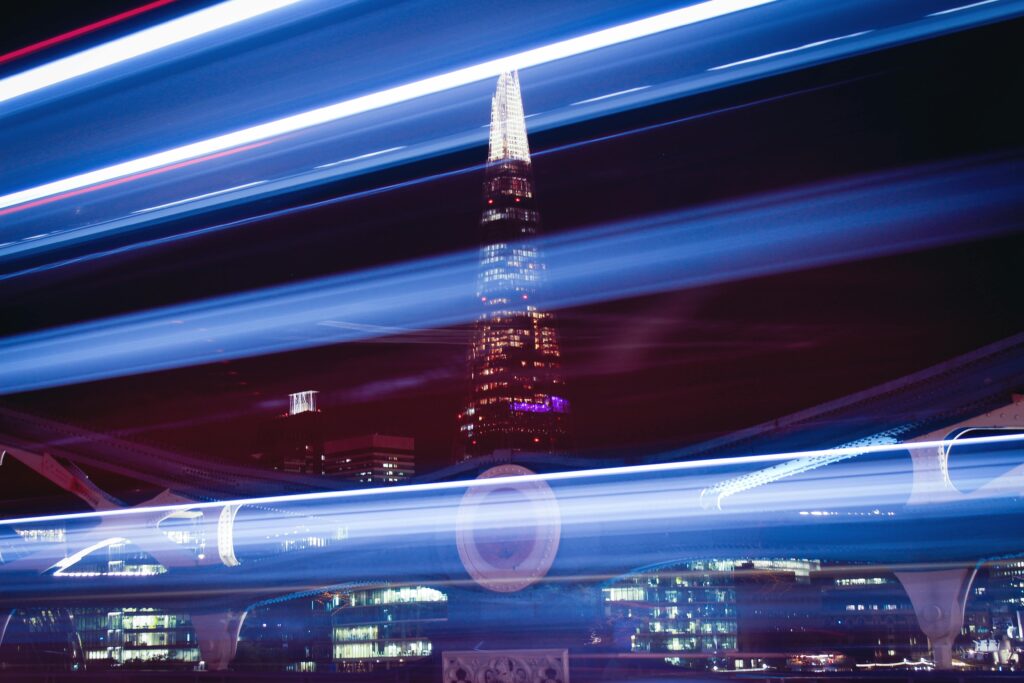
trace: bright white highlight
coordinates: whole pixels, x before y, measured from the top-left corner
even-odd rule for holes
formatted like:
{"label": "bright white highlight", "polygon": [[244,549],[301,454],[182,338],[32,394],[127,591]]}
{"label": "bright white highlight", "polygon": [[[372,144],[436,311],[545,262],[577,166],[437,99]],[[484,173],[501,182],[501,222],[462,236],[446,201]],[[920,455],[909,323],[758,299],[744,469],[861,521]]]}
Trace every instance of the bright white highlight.
{"label": "bright white highlight", "polygon": [[849,39],[861,36],[871,32],[872,31],[868,30],[822,40],[810,43],[793,48],[774,52],[746,59],[709,68],[709,71],[721,70],[737,66],[764,60],[796,52],[814,48],[838,41]]}
{"label": "bright white highlight", "polygon": [[81,550],[59,561],[50,568],[56,576],[64,575],[64,572],[72,567],[90,554],[96,551],[114,545],[129,543],[128,539],[120,537],[112,537],[100,541]]}
{"label": "bright white highlight", "polygon": [[530,158],[520,86],[517,72],[513,71],[504,73],[499,77],[495,93],[492,99],[492,108],[490,128],[488,162],[507,160],[518,160],[530,162]]}
{"label": "bright white highlight", "polygon": [[990,4],[995,2],[998,0],[980,0],[982,1],[941,11],[928,14],[929,17],[940,16]]}
{"label": "bright white highlight", "polygon": [[235,191],[263,184],[268,181],[262,180],[207,193],[139,210],[131,213],[136,214],[145,213],[175,206],[203,199],[221,195]]}
{"label": "bright white highlight", "polygon": [[403,149],[407,146],[401,146],[393,147],[364,154],[317,166],[316,169],[328,168],[365,159],[371,158],[385,154]]}
{"label": "bright white highlight", "polygon": [[78,189],[272,138],[495,77],[505,72],[532,67],[660,33],[773,2],[776,0],[708,0],[697,4],[478,64],[354,98],[157,153],[19,191],[0,197],[0,209]]}
{"label": "bright white highlight", "polygon": [[158,50],[253,18],[296,3],[302,0],[230,0],[190,14],[9,77],[0,81],[0,103],[97,71]]}
{"label": "bright white highlight", "polygon": [[594,97],[571,103],[571,106],[576,106],[599,101],[647,89],[651,86],[645,85]]}
{"label": "bright white highlight", "polygon": [[[740,465],[791,461],[798,459],[817,459],[825,456],[858,455],[873,453],[893,453],[910,449],[946,448],[953,445],[962,446],[1024,442],[1024,434],[1006,434],[986,437],[847,447],[778,454],[757,455],[674,462],[504,477],[500,482],[510,484],[540,481],[549,482],[609,478],[640,474],[669,473],[715,467],[732,467]],[[422,492],[450,490],[466,490],[479,486],[494,486],[494,480],[475,479],[466,481],[447,481],[378,488],[294,494],[267,497],[130,508],[7,519],[0,520],[0,526],[55,522],[65,520],[146,514],[157,512],[192,511],[209,508],[222,508],[226,503],[235,506],[265,506],[282,503],[357,498],[370,498],[383,495],[400,496]]]}
{"label": "bright white highlight", "polygon": [[306,412],[317,412],[317,399],[319,392],[314,390],[308,390],[289,394],[289,414],[294,415]]}
{"label": "bright white highlight", "polygon": [[221,561],[225,566],[232,567],[238,566],[240,562],[235,555],[233,530],[235,518],[241,506],[228,504],[224,506],[219,516],[217,526],[217,545],[218,555]]}

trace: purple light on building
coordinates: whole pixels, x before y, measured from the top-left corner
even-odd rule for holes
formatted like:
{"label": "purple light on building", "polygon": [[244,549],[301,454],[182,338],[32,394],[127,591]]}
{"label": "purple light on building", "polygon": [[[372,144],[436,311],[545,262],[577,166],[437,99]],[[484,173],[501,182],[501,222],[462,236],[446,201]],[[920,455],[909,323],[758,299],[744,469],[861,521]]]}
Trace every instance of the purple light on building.
{"label": "purple light on building", "polygon": [[521,412],[541,413],[550,412],[552,410],[551,406],[545,403],[512,402],[512,411]]}
{"label": "purple light on building", "polygon": [[546,413],[550,412],[565,413],[569,412],[569,403],[566,399],[555,396],[551,396],[542,403],[524,402],[512,402],[511,406],[513,411],[519,412]]}

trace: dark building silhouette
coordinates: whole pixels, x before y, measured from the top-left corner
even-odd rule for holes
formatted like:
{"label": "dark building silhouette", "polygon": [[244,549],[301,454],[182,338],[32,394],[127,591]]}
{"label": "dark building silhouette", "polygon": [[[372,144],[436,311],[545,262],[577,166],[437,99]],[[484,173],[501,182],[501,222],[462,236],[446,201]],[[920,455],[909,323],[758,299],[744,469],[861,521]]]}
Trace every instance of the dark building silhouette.
{"label": "dark building silhouette", "polygon": [[406,482],[415,475],[415,443],[413,438],[378,434],[369,434],[349,438],[327,441],[324,446],[324,474],[366,485],[392,485]]}
{"label": "dark building silhouette", "polygon": [[482,236],[481,259],[477,292],[483,311],[476,324],[470,355],[471,395],[460,417],[459,456],[468,457],[501,450],[547,452],[563,450],[567,444],[566,421],[570,406],[564,395],[559,344],[552,314],[537,307],[545,267],[536,242],[541,223],[535,200],[528,141],[517,73],[508,71],[500,76],[492,103],[489,152],[484,185],[484,207],[480,223]]}
{"label": "dark building silhouette", "polygon": [[318,406],[318,391],[303,391],[289,395],[289,412],[279,416],[265,426],[261,440],[268,452],[270,466],[284,472],[308,474],[324,474],[324,438],[325,428],[324,417]]}

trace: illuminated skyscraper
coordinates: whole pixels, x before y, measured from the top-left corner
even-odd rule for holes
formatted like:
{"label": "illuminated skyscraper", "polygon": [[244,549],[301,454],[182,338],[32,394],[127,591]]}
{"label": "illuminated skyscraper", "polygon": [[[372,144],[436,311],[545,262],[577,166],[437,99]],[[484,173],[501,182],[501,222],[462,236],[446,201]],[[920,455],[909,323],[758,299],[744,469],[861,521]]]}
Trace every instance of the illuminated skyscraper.
{"label": "illuminated skyscraper", "polygon": [[460,417],[460,440],[464,457],[485,454],[501,449],[541,452],[557,451],[566,447],[566,420],[570,405],[563,395],[559,346],[552,314],[538,309],[537,304],[542,285],[544,265],[536,243],[541,224],[535,202],[531,164],[518,76],[514,71],[501,74],[492,103],[489,150],[484,187],[484,207],[480,223],[482,235],[481,260],[477,292],[483,311],[476,325],[470,354],[471,396]]}

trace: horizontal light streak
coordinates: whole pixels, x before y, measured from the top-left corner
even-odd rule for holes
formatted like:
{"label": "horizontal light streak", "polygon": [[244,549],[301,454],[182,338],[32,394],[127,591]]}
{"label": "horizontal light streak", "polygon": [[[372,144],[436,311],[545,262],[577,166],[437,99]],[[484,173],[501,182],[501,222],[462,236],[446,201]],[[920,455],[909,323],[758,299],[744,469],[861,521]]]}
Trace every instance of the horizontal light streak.
{"label": "horizontal light streak", "polygon": [[707,69],[710,71],[722,70],[746,64],[765,60],[822,46],[828,44],[861,36],[871,32],[867,30],[817,41],[796,47],[765,54],[717,66]]}
{"label": "horizontal light streak", "polygon": [[261,180],[203,194],[139,210],[131,213],[136,214],[154,211],[208,198],[218,196],[235,191],[265,184],[267,180]]}
{"label": "horizontal light streak", "polygon": [[[538,242],[548,261],[546,288],[536,300],[546,308],[561,308],[760,276],[990,237],[1014,230],[1002,217],[1024,209],[1019,160],[986,161],[918,168],[864,177],[550,236]],[[0,386],[7,393],[376,337],[375,330],[440,328],[473,320],[480,313],[472,292],[479,266],[476,250],[353,273],[342,274],[0,339]]]}
{"label": "horizontal light streak", "polygon": [[216,5],[132,34],[0,80],[0,103],[70,80],[245,21],[294,4],[302,0],[229,0]]}
{"label": "horizontal light streak", "polygon": [[141,171],[130,175],[117,177],[98,184],[84,186],[77,189],[67,191],[60,195],[51,195],[45,196],[28,203],[6,208],[0,208],[0,216],[19,211],[23,209],[50,203],[69,197],[79,195],[93,190],[112,187],[133,181],[140,178],[152,176],[198,164],[203,162],[236,154],[268,144],[267,140],[227,149],[197,157],[193,157],[170,164],[158,166],[149,170]]}
{"label": "horizontal light streak", "polygon": [[571,106],[576,106],[604,100],[611,98],[620,96],[639,91],[645,90],[651,87],[648,85],[644,85],[595,97],[582,100],[571,103]]}
{"label": "horizontal light streak", "polygon": [[[512,476],[499,478],[436,482],[388,487],[282,495],[222,501],[209,501],[179,504],[12,518],[0,520],[0,526],[10,526],[160,513],[223,508],[227,505],[269,507],[289,503],[358,499],[373,499],[380,496],[404,497],[412,494],[469,489],[479,487],[503,487],[516,483],[544,482],[551,483],[592,479],[596,482],[612,478],[672,473],[681,473],[710,468],[723,468],[848,454],[855,455],[899,453],[911,448],[915,450],[1005,444],[1024,442],[1024,434],[1006,434],[964,439],[925,441],[906,444],[889,444],[695,460]],[[615,505],[614,498],[609,498],[608,505]],[[390,510],[394,501],[388,501]]]}
{"label": "horizontal light streak", "polygon": [[477,64],[260,124],[12,193],[0,197],[0,208],[10,207],[190,159],[313,127],[495,77],[505,71],[532,67],[660,33],[773,2],[776,0],[707,0],[697,4]]}
{"label": "horizontal light streak", "polygon": [[992,4],[998,0],[983,0],[966,5],[960,6],[945,10],[934,12],[927,15],[928,17],[940,16],[962,11],[985,5]]}
{"label": "horizontal light streak", "polygon": [[371,158],[406,148],[407,147],[403,145],[376,151],[320,165],[314,168],[319,169],[334,167],[343,164]]}

